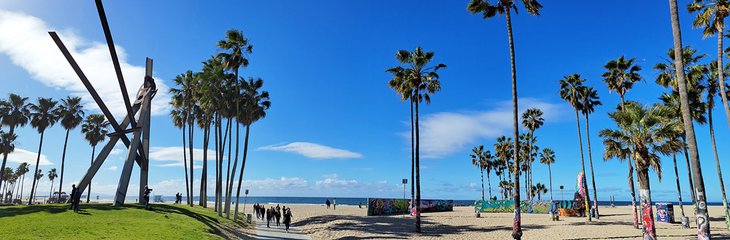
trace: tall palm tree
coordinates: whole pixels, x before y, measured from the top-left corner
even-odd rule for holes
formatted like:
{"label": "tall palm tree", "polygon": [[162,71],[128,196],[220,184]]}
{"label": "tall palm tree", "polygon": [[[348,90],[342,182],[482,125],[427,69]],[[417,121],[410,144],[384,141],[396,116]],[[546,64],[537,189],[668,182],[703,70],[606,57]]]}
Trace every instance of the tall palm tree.
{"label": "tall palm tree", "polygon": [[410,106],[410,117],[411,139],[411,179],[410,183],[411,187],[411,196],[410,203],[413,204],[415,200],[415,145],[414,147],[415,139],[415,130],[413,114],[414,114],[414,102],[412,96],[413,86],[411,86],[412,81],[409,81],[406,70],[402,66],[398,66],[393,68],[387,69],[386,72],[392,73],[393,77],[387,84],[397,93],[401,96],[401,101],[409,100]]}
{"label": "tall palm tree", "polygon": [[[622,110],[625,102],[625,94],[632,88],[634,83],[640,81],[642,78],[639,71],[641,71],[641,67],[634,63],[635,58],[626,59],[623,55],[616,60],[609,61],[604,67],[607,71],[602,74],[603,80],[607,85],[609,91],[615,92],[619,95],[621,102],[620,107]],[[633,224],[635,228],[638,228],[638,211],[636,205],[636,198],[633,173],[634,169],[632,159],[627,161],[628,169],[628,175],[627,179],[630,190],[633,216]],[[631,156],[627,156],[626,160],[632,157]]]}
{"label": "tall palm tree", "polygon": [[[4,168],[6,169],[1,169],[3,173],[3,177],[4,178],[0,179],[0,182],[5,182],[5,186],[4,188],[0,188],[0,192],[9,193],[5,195],[11,195],[7,189],[10,184],[10,182],[12,179],[14,174],[12,168],[8,167]],[[0,202],[6,202],[6,197],[0,199]]]}
{"label": "tall palm tree", "polygon": [[[686,217],[685,214],[682,201],[682,196],[679,177],[678,170],[677,166],[676,153],[684,151],[686,148],[685,142],[682,140],[683,134],[683,130],[682,126],[677,126],[677,129],[669,135],[663,145],[664,150],[672,154],[672,156],[676,183],[677,189],[678,201],[681,213],[681,218],[683,223]],[[676,111],[672,111],[668,117],[667,115],[667,122],[675,119],[680,119],[679,115]],[[671,109],[671,106],[664,105],[665,108]]]}
{"label": "tall palm tree", "polygon": [[186,117],[185,121],[187,125],[188,143],[187,148],[190,169],[189,167],[189,193],[187,197],[187,202],[189,206],[193,207],[193,187],[194,189],[193,183],[194,177],[193,172],[194,168],[193,147],[195,123],[198,108],[196,107],[195,98],[195,93],[198,83],[197,75],[191,71],[186,71],[186,72],[175,77],[174,82],[180,88],[170,88],[169,92],[172,96],[173,101],[173,105],[179,105],[182,110],[186,112],[185,117]]}
{"label": "tall palm tree", "polygon": [[188,116],[186,111],[179,105],[181,103],[173,97],[172,104],[175,108],[170,111],[170,115],[174,126],[181,129],[182,137],[182,152],[184,169],[185,181],[186,199],[191,193],[189,183],[188,171],[187,163],[186,144],[186,140],[187,118]]}
{"label": "tall palm tree", "polygon": [[540,154],[540,163],[545,164],[548,166],[549,174],[549,182],[550,198],[551,202],[553,200],[552,191],[552,182],[551,165],[554,164],[555,160],[555,154],[553,150],[549,148],[544,148],[542,152]]}
{"label": "tall palm tree", "polygon": [[[559,81],[560,85],[560,94],[561,98],[565,100],[574,108],[578,132],[578,136],[582,169],[583,174],[584,178],[585,178],[585,167],[582,144],[582,139],[580,127],[580,122],[578,112],[582,110],[583,107],[582,102],[581,92],[586,91],[582,89],[586,87],[582,85],[586,80],[582,78],[579,74],[568,75],[563,77],[565,78]],[[590,206],[588,200],[588,197],[585,198],[586,214],[588,221],[591,221]],[[583,178],[584,188],[588,190],[586,179]]]}
{"label": "tall palm tree", "polygon": [[594,111],[596,106],[603,105],[599,100],[597,91],[592,87],[584,87],[581,92],[581,111],[584,115],[585,119],[586,134],[587,146],[591,175],[594,199],[595,216],[598,220],[600,217],[599,210],[598,212],[597,190],[595,182],[595,176],[593,167],[590,138],[589,119],[589,115]]}
{"label": "tall palm tree", "polygon": [[606,141],[619,144],[610,144],[606,145],[607,152],[621,152],[621,149],[614,150],[610,148],[618,146],[623,149],[626,146],[631,146],[631,154],[636,162],[640,196],[643,210],[642,213],[644,239],[656,239],[656,232],[652,210],[650,186],[648,172],[650,167],[657,173],[657,177],[661,180],[661,159],[659,154],[667,155],[671,153],[664,148],[663,143],[669,138],[679,125],[679,121],[666,121],[670,115],[670,110],[659,105],[656,105],[649,108],[644,107],[637,103],[627,105],[624,111],[617,111],[609,114],[610,118],[615,121],[620,130],[606,129],[602,130],[599,134]]}
{"label": "tall palm tree", "polygon": [[[109,132],[108,128],[110,124],[105,118],[105,116],[101,114],[92,114],[87,116],[82,126],[82,132],[85,138],[89,143],[92,147],[91,162],[92,165],[94,160],[95,154],[95,148],[98,143],[105,140],[106,136]],[[89,183],[87,195],[87,203],[90,201],[91,183]]]}
{"label": "tall palm tree", "polygon": [[[512,138],[508,138],[505,136],[501,136],[497,138],[497,139],[494,145],[495,149],[495,157],[499,159],[500,164],[500,168],[503,173],[507,169],[511,169],[510,166],[512,162],[510,157],[513,156],[514,146],[512,142]],[[511,178],[511,171],[507,171],[509,178]]]}
{"label": "tall palm tree", "polygon": [[[687,88],[685,80],[684,64],[680,53],[682,48],[681,31],[677,4],[677,0],[669,0],[671,21],[672,26],[675,54],[674,62],[676,71],[676,75],[678,79],[678,91],[680,96],[682,119],[691,119],[690,109]],[[697,194],[696,199],[697,205],[706,206],[706,200],[704,182],[702,174],[693,123],[692,121],[683,121],[683,124],[692,163],[693,178],[695,185],[693,191],[702,194]],[[709,216],[706,208],[696,208],[697,221],[698,227],[698,239],[710,239]],[[724,81],[723,77],[719,77],[720,81]],[[719,61],[717,65],[722,66]]]}
{"label": "tall palm tree", "polygon": [[60,178],[59,183],[58,199],[60,199],[64,179],[65,159],[68,141],[68,137],[71,130],[76,128],[82,121],[84,116],[83,106],[81,104],[81,97],[67,97],[66,99],[62,99],[59,108],[60,125],[66,130],[66,132],[62,157]]}
{"label": "tall palm tree", "polygon": [[[529,135],[534,137],[534,132],[544,124],[544,118],[542,117],[543,113],[540,109],[536,108],[530,108],[525,111],[522,116],[522,123],[525,128],[529,130]],[[528,172],[529,180],[526,184],[529,186],[532,186],[531,174],[532,170],[532,163],[534,160],[532,155],[532,151],[533,147],[532,141],[529,141],[528,148],[530,151],[527,156],[530,159],[527,161],[528,165]],[[530,193],[530,200],[534,197]]]}
{"label": "tall palm tree", "polygon": [[266,117],[266,111],[270,108],[271,104],[268,91],[263,91],[262,89],[264,81],[260,78],[254,79],[250,77],[248,81],[242,81],[243,90],[240,108],[242,107],[241,111],[237,111],[241,115],[237,116],[246,127],[244,142],[244,147],[241,167],[237,186],[235,210],[234,211],[234,219],[237,219],[239,206],[240,192],[243,179],[243,175],[246,164],[250,132],[250,126],[254,123]]}
{"label": "tall palm tree", "polygon": [[[28,98],[14,94],[10,94],[8,100],[0,100],[0,125],[7,126],[9,127],[8,136],[12,136],[12,140],[10,143],[14,142],[15,136],[14,131],[16,127],[21,127],[26,125],[30,114],[29,103],[27,103]],[[6,165],[8,156],[11,151],[4,151],[2,163],[0,169],[4,169]],[[0,179],[4,173],[0,170]],[[0,198],[4,196],[4,193],[0,193]],[[0,183],[0,187],[2,187],[2,183]],[[11,139],[10,137],[5,140]]]}
{"label": "tall palm tree", "polygon": [[24,162],[20,164],[19,164],[15,171],[15,175],[20,177],[21,179],[18,187],[19,189],[17,198],[21,200],[22,202],[22,196],[24,181],[24,177],[27,172],[29,172],[29,170],[28,163]]}
{"label": "tall palm tree", "polygon": [[534,188],[533,188],[536,193],[538,197],[538,200],[541,200],[541,194],[545,194],[548,191],[545,185],[541,183],[537,183]]}
{"label": "tall palm tree", "polygon": [[[226,33],[226,39],[222,40],[217,43],[218,48],[224,51],[217,56],[222,57],[225,68],[234,72],[234,78],[236,85],[236,93],[241,93],[239,81],[239,69],[242,67],[247,67],[249,63],[248,55],[252,53],[252,46],[244,35],[242,31],[234,30],[228,30]],[[238,161],[239,133],[239,128],[240,120],[236,117],[236,136],[234,170],[227,173],[227,179],[233,179],[235,176],[235,166]],[[230,218],[230,198],[232,191],[232,182],[227,180],[225,206],[226,218]],[[235,104],[235,116],[239,116],[240,103],[239,98],[234,98]],[[230,167],[230,158],[229,160],[229,169]]]}
{"label": "tall palm tree", "polygon": [[[713,109],[715,106],[715,96],[718,95],[719,85],[715,72],[720,70],[717,65],[717,62],[712,62],[708,67],[707,76],[706,95],[706,99],[705,103],[707,112],[711,141],[720,185],[722,195],[723,206],[726,222],[726,227],[730,230],[730,212],[728,212],[727,206],[728,206],[725,192],[724,183],[721,170],[719,157],[718,156],[714,130],[713,123]],[[727,64],[723,69],[727,70]]]}
{"label": "tall palm tree", "polygon": [[[46,129],[54,125],[58,121],[59,117],[58,113],[59,113],[57,106],[58,102],[53,100],[52,98],[38,98],[38,104],[31,104],[29,107],[31,111],[30,116],[31,122],[31,126],[37,130],[40,134],[40,138],[37,156],[35,171],[33,171],[37,173],[41,155],[44,135]],[[29,200],[28,205],[32,204],[33,197],[34,195],[34,191],[31,191],[30,199]],[[34,178],[32,185],[34,188],[38,179],[38,178]]]}
{"label": "tall palm tree", "polygon": [[34,198],[38,196],[36,194],[39,181],[44,175],[42,171],[42,169],[37,169],[37,172],[36,172],[33,184],[32,183],[31,196],[29,202],[33,201]]}
{"label": "tall palm tree", "polygon": [[[719,66],[723,66],[722,57],[723,59],[723,53],[724,23],[725,18],[730,14],[730,1],[726,0],[694,0],[692,4],[688,4],[688,9],[690,13],[697,13],[692,25],[696,28],[703,28],[703,37],[705,38],[717,34],[717,59],[716,64]],[[724,77],[724,69],[718,67],[717,72],[717,78],[719,83],[720,95],[722,100],[728,122],[728,126],[730,126],[730,106],[728,102]]]}
{"label": "tall palm tree", "polygon": [[[512,83],[513,117],[514,139],[517,140],[519,135],[518,122],[518,110],[517,87],[515,55],[513,35],[512,31],[511,10],[514,9],[517,14],[517,7],[514,0],[500,0],[492,4],[487,0],[470,0],[466,10],[473,14],[482,14],[483,18],[488,19],[498,15],[505,15],[506,19],[508,38],[509,42]],[[515,217],[513,225],[513,231],[512,235],[514,239],[521,239],[522,234],[519,198],[519,191],[515,191]],[[539,15],[539,11],[543,6],[536,0],[522,0],[523,5],[530,15]],[[515,169],[518,169],[518,151],[514,152]],[[519,177],[515,175],[515,188],[519,190]],[[519,149],[517,145],[519,141],[515,141],[515,149]]]}
{"label": "tall palm tree", "polygon": [[416,47],[414,51],[400,50],[396,53],[395,57],[403,67],[404,74],[407,79],[408,84],[411,88],[411,97],[414,101],[415,129],[415,184],[416,197],[415,201],[416,205],[416,232],[421,233],[420,202],[420,178],[419,125],[419,106],[421,102],[425,102],[426,104],[430,104],[431,96],[441,89],[441,85],[439,79],[438,70],[446,67],[446,64],[437,64],[433,66],[428,66],[435,54],[434,52],[426,52],[420,47]]}
{"label": "tall palm tree", "polygon": [[47,174],[48,177],[51,182],[51,186],[49,190],[49,199],[48,199],[50,202],[50,199],[53,193],[53,187],[55,178],[58,177],[57,171],[56,168],[52,168]]}
{"label": "tall palm tree", "polygon": [[[701,100],[701,91],[703,87],[700,83],[706,74],[707,68],[699,62],[707,55],[703,54],[697,54],[697,50],[693,49],[689,46],[685,46],[680,53],[683,63],[684,78],[687,84],[690,108],[692,119],[702,124],[706,122],[704,107],[705,107]],[[657,63],[654,68],[660,72],[655,81],[658,84],[671,90],[672,94],[665,94],[659,99],[664,102],[665,106],[672,108],[676,112],[681,112],[680,96],[679,96],[676,71],[674,64],[675,52],[673,48],[668,50],[668,58],[665,63]],[[691,190],[694,186],[689,155],[686,147],[684,152],[688,173],[688,179]],[[696,208],[695,193],[690,190],[693,204]],[[682,137],[682,140],[687,141],[686,137]],[[682,120],[681,115],[678,115],[681,122]]]}
{"label": "tall palm tree", "polygon": [[490,178],[491,172],[495,166],[495,158],[489,150],[487,150],[483,152],[484,162],[484,169],[486,170],[488,181],[488,185],[489,199],[492,199],[491,188],[491,180]]}
{"label": "tall palm tree", "polygon": [[472,150],[472,154],[470,154],[471,160],[472,165],[473,165],[479,168],[481,175],[482,201],[485,201],[484,192],[484,186],[483,182],[484,175],[484,171],[486,168],[487,163],[485,158],[484,155],[484,147],[485,146],[481,145],[478,147],[474,147]]}

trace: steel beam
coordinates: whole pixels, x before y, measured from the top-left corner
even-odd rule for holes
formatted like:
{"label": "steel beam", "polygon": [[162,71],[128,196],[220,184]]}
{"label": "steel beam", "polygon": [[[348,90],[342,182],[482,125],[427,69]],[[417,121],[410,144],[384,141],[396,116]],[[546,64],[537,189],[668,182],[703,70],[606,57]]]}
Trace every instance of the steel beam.
{"label": "steel beam", "polygon": [[[140,148],[141,142],[141,137],[142,131],[138,130],[133,133],[133,137],[130,145],[128,149],[128,153],[123,167],[115,197],[114,206],[120,206],[124,204],[125,199],[130,179],[133,166],[136,159],[138,155],[137,149]],[[150,110],[150,104],[151,100],[149,94],[145,94],[141,109],[139,125],[144,126],[147,124],[146,118],[147,114]],[[142,162],[146,161],[146,159],[143,159]]]}
{"label": "steel beam", "polygon": [[[109,49],[112,61],[119,84],[127,112],[127,114],[132,115],[132,107],[130,103],[129,97],[121,68],[119,62],[118,56],[115,48],[112,36],[106,16],[101,0],[96,0],[96,4],[98,12],[106,39],[107,44]],[[131,123],[132,127],[136,127],[136,123],[133,117]]]}

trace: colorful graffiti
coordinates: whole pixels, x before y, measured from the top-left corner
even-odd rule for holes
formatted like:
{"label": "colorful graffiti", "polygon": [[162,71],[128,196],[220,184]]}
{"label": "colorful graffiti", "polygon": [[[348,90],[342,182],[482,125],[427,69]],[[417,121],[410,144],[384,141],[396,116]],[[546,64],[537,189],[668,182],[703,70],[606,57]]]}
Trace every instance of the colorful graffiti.
{"label": "colorful graffiti", "polygon": [[[509,212],[515,212],[514,200],[498,200],[480,201],[475,201],[475,211],[480,212],[490,212],[495,213],[500,212],[504,213]],[[522,213],[549,213],[550,205],[550,201],[544,201],[535,200],[531,201],[520,201],[520,209]]]}
{"label": "colorful graffiti", "polygon": [[[409,213],[409,204],[410,200],[404,199],[395,199],[373,198],[368,198],[368,216]],[[421,200],[421,212],[430,212],[453,211],[453,200]],[[415,214],[414,210],[411,214]]]}
{"label": "colorful graffiti", "polygon": [[550,203],[550,211],[557,215],[561,216],[580,217],[584,217],[586,212],[585,209],[585,200],[555,200]]}
{"label": "colorful graffiti", "polygon": [[639,192],[640,196],[640,200],[642,208],[642,222],[643,240],[656,240],[656,231],[652,212],[653,210],[651,205],[651,201],[648,189],[640,189]]}
{"label": "colorful graffiti", "polygon": [[657,211],[656,216],[656,221],[658,222],[673,223],[674,219],[673,204],[669,203],[657,203],[656,206]]}

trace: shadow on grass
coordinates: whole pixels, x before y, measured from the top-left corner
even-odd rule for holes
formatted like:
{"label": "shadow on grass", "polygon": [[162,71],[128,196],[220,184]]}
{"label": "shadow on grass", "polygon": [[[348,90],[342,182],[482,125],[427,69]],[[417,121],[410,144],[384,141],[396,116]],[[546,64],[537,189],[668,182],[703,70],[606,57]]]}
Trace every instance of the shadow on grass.
{"label": "shadow on grass", "polygon": [[[353,236],[345,236],[343,239],[404,239],[412,237],[415,230],[414,223],[415,219],[409,218],[386,216],[353,216],[331,215],[322,215],[308,218],[295,222],[293,226],[300,226],[312,224],[322,224],[338,220],[344,220],[344,222],[340,222],[330,225],[325,228],[312,228],[311,231],[342,231],[340,230],[359,232]],[[441,224],[430,220],[426,215],[422,219],[422,232],[418,235],[438,238],[450,236],[458,236],[464,233],[488,233],[498,231],[511,231],[513,226],[480,226],[462,225],[458,226]],[[542,229],[546,227],[543,225],[523,225],[523,229]],[[361,234],[371,234],[376,232],[379,236],[371,237],[362,237]]]}

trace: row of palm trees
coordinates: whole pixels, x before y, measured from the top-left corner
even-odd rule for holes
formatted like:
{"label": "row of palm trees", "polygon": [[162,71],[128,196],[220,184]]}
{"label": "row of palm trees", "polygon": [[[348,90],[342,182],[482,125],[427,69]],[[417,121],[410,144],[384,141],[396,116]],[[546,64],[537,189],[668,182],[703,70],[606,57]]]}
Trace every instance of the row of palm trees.
{"label": "row of palm trees", "polygon": [[[2,192],[6,194],[0,202],[10,203],[14,203],[14,199],[22,200],[24,179],[25,174],[29,171],[27,163],[21,163],[14,171],[11,167],[6,167],[3,174],[3,179],[0,180],[5,182],[3,187]],[[55,180],[58,176],[56,168],[52,168],[52,169],[48,171],[47,176],[51,183],[49,191],[49,203],[50,201],[50,197],[53,192],[53,185]],[[35,180],[40,180],[44,176],[40,168],[35,175]],[[31,191],[33,192],[37,192],[37,184]]]}
{"label": "row of palm trees", "polygon": [[[50,98],[39,97],[36,103],[29,103],[27,97],[22,97],[16,94],[9,94],[8,99],[0,99],[0,125],[8,128],[8,133],[0,129],[0,153],[4,156],[0,168],[5,170],[9,153],[14,152],[17,136],[14,131],[19,127],[23,127],[29,123],[40,135],[36,161],[34,172],[38,175],[44,175],[39,170],[40,157],[42,153],[44,136],[47,129],[59,122],[66,132],[64,143],[64,148],[62,156],[60,178],[58,189],[58,200],[63,188],[66,149],[68,144],[68,138],[70,131],[82,124],[82,133],[92,147],[91,161],[93,162],[95,146],[106,138],[108,123],[102,114],[89,114],[84,121],[85,113],[79,97],[67,97],[59,102]],[[41,177],[35,177],[31,185],[34,190]],[[35,191],[30,192],[28,204],[34,199]],[[6,179],[4,171],[0,171],[0,179]],[[23,169],[27,168],[27,163],[21,163]],[[28,171],[24,170],[20,175],[24,175]],[[54,178],[58,174],[48,174]],[[0,181],[1,188],[4,181]],[[89,196],[91,190],[89,186]]]}
{"label": "row of palm trees", "polygon": [[[263,80],[259,78],[247,78],[239,77],[239,69],[247,67],[249,63],[249,56],[252,52],[252,46],[242,32],[237,30],[228,30],[225,38],[216,44],[221,52],[204,62],[201,72],[187,71],[174,79],[176,87],[171,89],[173,110],[169,113],[174,125],[182,130],[183,160],[186,188],[187,204],[193,207],[194,158],[193,151],[194,131],[196,127],[202,130],[203,154],[202,172],[200,177],[199,198],[199,205],[207,208],[208,151],[212,135],[215,155],[215,180],[214,209],[220,217],[224,214],[229,219],[235,182],[237,183],[234,212],[234,219],[238,218],[239,197],[246,163],[251,125],[266,116],[266,111],[271,105],[268,92],[262,90]],[[238,166],[239,158],[240,125],[245,126],[244,144],[240,170]],[[233,130],[235,126],[235,143],[233,143]],[[233,150],[233,166],[231,167],[231,156]],[[227,157],[225,157],[226,145],[228,150]],[[238,171],[238,181],[234,180]],[[227,165],[224,171],[224,161]]]}

